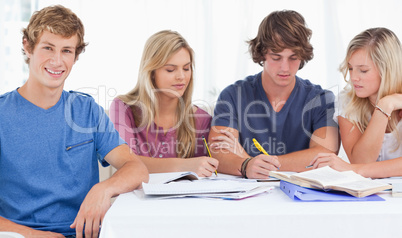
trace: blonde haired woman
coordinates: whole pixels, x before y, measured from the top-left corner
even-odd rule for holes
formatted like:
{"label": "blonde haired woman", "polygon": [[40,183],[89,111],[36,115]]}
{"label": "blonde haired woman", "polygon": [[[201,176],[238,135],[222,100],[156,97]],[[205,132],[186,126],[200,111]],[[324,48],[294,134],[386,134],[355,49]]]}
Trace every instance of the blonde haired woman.
{"label": "blonde haired woman", "polygon": [[401,120],[402,114],[402,50],[401,43],[393,32],[385,28],[372,28],[362,32],[353,38],[348,47],[346,58],[339,68],[345,79],[349,73],[350,79],[346,88],[340,94],[338,100],[338,113],[336,113],[339,124],[342,143],[351,164],[345,162],[332,154],[320,154],[313,160],[314,168],[328,165],[339,170],[353,170],[367,177],[382,178],[380,177],[402,176],[402,124]]}
{"label": "blonde haired woman", "polygon": [[218,160],[208,157],[202,138],[208,138],[211,121],[211,116],[203,110],[192,104],[194,56],[193,51],[184,38],[178,32],[165,30],[154,34],[146,42],[140,65],[138,80],[135,88],[128,93],[115,98],[110,108],[110,117],[120,135],[147,166],[150,173],[163,172],[190,171],[196,172],[200,176],[211,176],[218,166]]}

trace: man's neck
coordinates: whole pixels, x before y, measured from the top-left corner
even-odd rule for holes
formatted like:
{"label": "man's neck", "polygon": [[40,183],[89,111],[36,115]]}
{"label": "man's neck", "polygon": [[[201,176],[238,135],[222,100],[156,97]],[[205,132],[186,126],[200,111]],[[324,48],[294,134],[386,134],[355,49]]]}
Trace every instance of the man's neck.
{"label": "man's neck", "polygon": [[274,83],[273,80],[267,79],[262,78],[262,82],[263,88],[268,99],[271,104],[271,105],[276,112],[279,112],[285,104],[291,94],[293,90],[295,85],[295,81],[293,81],[293,83],[286,86],[281,86]]}
{"label": "man's neck", "polygon": [[18,89],[19,94],[33,104],[39,107],[44,109],[48,109],[54,106],[59,100],[61,96],[63,89],[62,87],[53,89],[49,88],[39,87],[35,85],[28,80],[23,86]]}

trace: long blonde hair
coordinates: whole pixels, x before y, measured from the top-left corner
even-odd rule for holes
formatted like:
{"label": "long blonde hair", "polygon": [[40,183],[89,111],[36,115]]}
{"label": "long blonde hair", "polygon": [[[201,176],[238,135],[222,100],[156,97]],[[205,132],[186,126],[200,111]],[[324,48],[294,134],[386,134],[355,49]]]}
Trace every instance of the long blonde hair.
{"label": "long blonde hair", "polygon": [[159,112],[157,90],[154,80],[155,69],[156,70],[164,66],[171,57],[180,50],[184,48],[189,52],[191,63],[191,75],[189,83],[183,95],[179,100],[179,103],[176,109],[176,113],[177,123],[180,123],[177,129],[176,140],[181,143],[175,143],[181,147],[176,149],[178,157],[189,158],[194,156],[196,138],[195,131],[195,123],[194,114],[192,106],[193,80],[194,58],[194,52],[187,42],[178,32],[167,30],[163,30],[152,35],[147,41],[144,48],[140,65],[137,84],[134,89],[124,95],[117,96],[121,100],[131,107],[137,127],[146,127],[147,132]]}
{"label": "long blonde hair", "polygon": [[[376,103],[383,97],[396,93],[402,93],[402,49],[401,44],[397,36],[390,30],[386,28],[370,28],[360,33],[351,40],[347,49],[347,54],[339,69],[342,73],[347,84],[345,88],[347,96],[350,100],[346,105],[345,110],[346,117],[363,133],[366,129],[374,109],[368,98],[361,98],[357,97],[351,81],[346,79],[349,69],[348,63],[353,53],[360,49],[365,49],[380,74],[381,80]],[[398,122],[397,112],[395,110],[391,115],[391,119],[387,126],[387,130],[395,132]],[[397,136],[398,147],[401,139],[398,133],[393,133]]]}

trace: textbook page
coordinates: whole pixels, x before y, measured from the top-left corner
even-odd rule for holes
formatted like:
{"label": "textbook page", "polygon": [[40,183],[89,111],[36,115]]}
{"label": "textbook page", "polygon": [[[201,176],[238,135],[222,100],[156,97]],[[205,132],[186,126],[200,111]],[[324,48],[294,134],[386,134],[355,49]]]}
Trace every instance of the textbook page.
{"label": "textbook page", "polygon": [[292,178],[306,180],[313,183],[317,185],[321,185],[325,188],[329,186],[334,185],[344,184],[349,182],[364,181],[370,181],[371,179],[366,178],[352,171],[348,171],[340,172],[333,169],[328,166],[312,170],[291,175]]}
{"label": "textbook page", "polygon": [[294,179],[293,180],[292,175],[297,174],[297,172],[285,171],[270,171],[269,174],[272,177],[292,183],[297,184],[297,185],[309,188],[313,188],[310,183],[310,182],[303,181],[298,179]]}
{"label": "textbook page", "polygon": [[290,180],[291,179],[291,175],[295,174],[298,172],[284,171],[269,171],[269,175],[276,178],[281,179],[286,179]]}
{"label": "textbook page", "polygon": [[378,191],[383,191],[385,186],[386,188],[384,189],[390,188],[392,187],[390,186],[386,186],[389,184],[384,183],[374,180],[362,180],[358,181],[355,181],[346,183],[338,184],[334,185],[333,188],[335,189],[339,189],[344,188],[349,190],[358,192],[367,191],[371,192],[372,191],[378,189]]}
{"label": "textbook page", "polygon": [[343,191],[355,196],[360,197],[366,196],[376,192],[382,191],[390,188],[391,185],[370,179],[371,178],[366,178],[352,171],[348,171],[340,172],[333,169],[328,166],[304,172],[296,173],[286,176],[286,174],[282,174],[279,172],[270,172],[270,175],[275,176],[283,180],[303,187],[312,188],[317,188],[325,190],[336,190]]}

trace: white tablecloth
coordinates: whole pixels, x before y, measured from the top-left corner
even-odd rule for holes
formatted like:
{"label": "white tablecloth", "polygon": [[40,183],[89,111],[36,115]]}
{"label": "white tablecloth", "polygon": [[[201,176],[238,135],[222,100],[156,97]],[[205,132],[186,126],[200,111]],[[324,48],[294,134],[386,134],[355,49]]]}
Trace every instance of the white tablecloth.
{"label": "white tablecloth", "polygon": [[193,238],[202,237],[273,237],[277,238],[288,237],[317,237],[324,238],[333,237],[337,238],[344,237],[402,237],[402,198],[393,198],[389,192],[384,192],[379,195],[387,200],[385,201],[355,202],[301,202],[293,201],[278,188],[279,182],[271,182],[276,188],[269,194],[264,194],[238,201],[196,198],[187,198],[160,200],[145,200],[137,197],[133,192],[120,195],[106,214],[102,227],[100,238],[151,237],[175,238],[182,237],[189,237]]}

